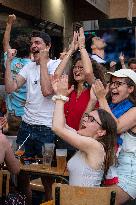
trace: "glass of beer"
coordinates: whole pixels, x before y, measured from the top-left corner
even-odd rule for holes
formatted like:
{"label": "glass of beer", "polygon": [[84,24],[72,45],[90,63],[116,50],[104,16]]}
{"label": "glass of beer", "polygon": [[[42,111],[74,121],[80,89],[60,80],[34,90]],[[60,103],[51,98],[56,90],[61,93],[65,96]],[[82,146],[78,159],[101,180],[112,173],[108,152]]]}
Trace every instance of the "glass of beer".
{"label": "glass of beer", "polygon": [[66,161],[67,153],[67,149],[56,149],[56,153],[57,165],[57,170],[63,172],[64,172],[64,171],[66,167],[67,162]]}
{"label": "glass of beer", "polygon": [[53,157],[54,153],[54,149],[55,145],[54,143],[45,143],[42,147],[43,162],[43,168],[51,169],[49,168],[51,168],[51,164]]}
{"label": "glass of beer", "polygon": [[20,164],[24,164],[25,148],[24,145],[20,147],[22,148],[19,148],[19,145],[13,142],[12,147],[13,150],[17,159],[20,161]]}

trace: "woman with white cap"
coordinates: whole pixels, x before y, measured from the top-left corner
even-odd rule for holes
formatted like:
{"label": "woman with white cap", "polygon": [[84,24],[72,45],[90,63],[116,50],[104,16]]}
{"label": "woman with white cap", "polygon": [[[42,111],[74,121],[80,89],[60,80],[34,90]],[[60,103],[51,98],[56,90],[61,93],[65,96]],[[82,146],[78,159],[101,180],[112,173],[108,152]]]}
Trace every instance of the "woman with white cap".
{"label": "woman with white cap", "polygon": [[118,158],[118,163],[116,169],[118,177],[118,181],[117,185],[113,185],[117,188],[117,205],[121,205],[126,201],[131,198],[136,198],[136,141],[136,73],[129,69],[121,69],[113,73],[109,72],[111,76],[111,80],[109,85],[110,103],[107,102],[106,96],[106,92],[100,80],[97,80],[93,86],[94,91],[99,101],[100,108],[107,110],[113,116],[117,123],[117,128],[118,134],[121,134],[119,140],[119,144],[122,144],[121,147]]}

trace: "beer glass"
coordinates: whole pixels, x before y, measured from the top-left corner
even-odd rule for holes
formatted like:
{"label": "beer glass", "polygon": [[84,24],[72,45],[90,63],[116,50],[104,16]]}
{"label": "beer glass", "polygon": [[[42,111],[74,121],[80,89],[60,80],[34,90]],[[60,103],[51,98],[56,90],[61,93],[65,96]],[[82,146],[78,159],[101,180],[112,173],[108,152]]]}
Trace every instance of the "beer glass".
{"label": "beer glass", "polygon": [[67,162],[66,161],[67,153],[67,149],[56,149],[56,153],[57,165],[57,170],[63,172],[65,170]]}
{"label": "beer glass", "polygon": [[51,168],[51,164],[53,157],[54,153],[54,149],[55,145],[54,143],[45,143],[42,147],[43,162],[43,168],[51,169],[49,168]]}

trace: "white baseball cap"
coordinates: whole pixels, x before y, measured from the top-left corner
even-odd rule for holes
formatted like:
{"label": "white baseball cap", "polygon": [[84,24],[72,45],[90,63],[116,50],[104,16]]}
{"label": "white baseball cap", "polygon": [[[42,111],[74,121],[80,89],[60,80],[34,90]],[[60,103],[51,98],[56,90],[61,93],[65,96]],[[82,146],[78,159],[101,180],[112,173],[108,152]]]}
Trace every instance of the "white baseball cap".
{"label": "white baseball cap", "polygon": [[136,85],[136,74],[133,70],[129,69],[122,69],[118,70],[114,72],[106,72],[109,74],[116,77],[125,77],[126,79],[126,77],[130,78]]}

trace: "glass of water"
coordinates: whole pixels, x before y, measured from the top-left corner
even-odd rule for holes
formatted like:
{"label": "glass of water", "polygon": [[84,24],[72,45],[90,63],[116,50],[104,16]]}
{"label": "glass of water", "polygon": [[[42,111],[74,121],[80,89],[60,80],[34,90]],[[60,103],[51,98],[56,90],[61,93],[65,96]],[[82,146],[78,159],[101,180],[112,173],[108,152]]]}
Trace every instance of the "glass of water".
{"label": "glass of water", "polygon": [[53,160],[54,150],[55,144],[53,143],[45,143],[42,147],[43,162],[43,168],[51,169],[49,168],[51,168],[52,158]]}

